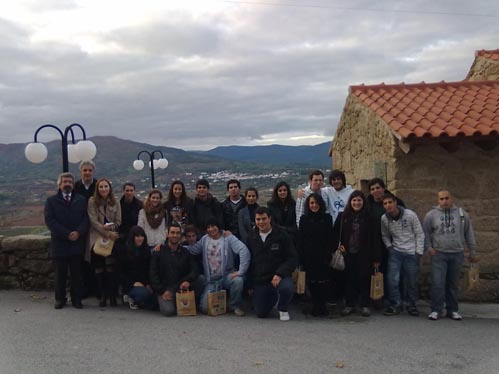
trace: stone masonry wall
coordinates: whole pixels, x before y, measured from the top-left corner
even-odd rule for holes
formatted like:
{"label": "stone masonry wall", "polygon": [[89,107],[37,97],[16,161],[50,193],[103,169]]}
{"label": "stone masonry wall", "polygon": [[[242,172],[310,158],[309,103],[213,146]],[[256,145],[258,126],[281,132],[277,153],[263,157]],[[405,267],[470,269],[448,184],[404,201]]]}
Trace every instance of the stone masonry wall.
{"label": "stone masonry wall", "polygon": [[25,290],[52,289],[54,280],[53,266],[49,256],[49,248],[50,238],[42,235],[23,235],[11,237],[0,237],[0,289],[20,288]]}
{"label": "stone masonry wall", "polygon": [[394,171],[393,167],[395,159],[393,157],[396,145],[393,136],[385,123],[377,117],[375,113],[363,105],[354,97],[350,95],[348,98],[333,141],[333,151],[332,155],[333,161],[333,168],[342,170],[346,173],[347,182],[356,188],[361,189],[360,180],[367,180],[380,175],[375,175],[375,170],[374,166],[376,162],[386,162],[387,166],[387,178],[382,178],[388,180],[388,188],[392,188],[391,183],[394,179]]}
{"label": "stone masonry wall", "polygon": [[485,151],[469,141],[463,141],[456,153],[450,153],[438,144],[416,146],[414,153],[405,154],[400,150],[396,152],[394,192],[403,199],[407,206],[414,210],[422,221],[427,211],[437,204],[437,193],[439,189],[447,189],[451,192],[455,204],[464,208],[470,215],[476,238],[481,259],[480,265],[481,273],[481,286],[469,294],[468,298],[479,300],[483,299],[499,301],[499,166],[499,148],[489,151]]}
{"label": "stone masonry wall", "polygon": [[471,70],[468,75],[467,80],[473,81],[486,80],[499,80],[499,62],[498,62],[481,57],[479,57],[473,65]]}

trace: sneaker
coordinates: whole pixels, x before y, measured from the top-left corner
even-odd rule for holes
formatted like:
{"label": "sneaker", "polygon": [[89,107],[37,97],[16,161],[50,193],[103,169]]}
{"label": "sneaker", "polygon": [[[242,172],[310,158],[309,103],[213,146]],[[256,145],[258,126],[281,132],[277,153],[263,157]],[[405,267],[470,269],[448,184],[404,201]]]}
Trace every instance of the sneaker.
{"label": "sneaker", "polygon": [[279,311],[280,319],[282,321],[288,321],[290,320],[290,316],[288,312],[286,311],[287,312],[281,311]]}
{"label": "sneaker", "polygon": [[139,305],[135,303],[135,301],[133,299],[129,298],[128,301],[130,309],[135,310],[139,309]]}
{"label": "sneaker", "polygon": [[460,321],[462,320],[462,316],[457,312],[451,312],[449,316],[449,313],[447,316],[453,320]]}
{"label": "sneaker", "polygon": [[350,306],[347,306],[342,309],[341,314],[343,316],[347,316],[353,313],[354,309],[354,308]]}
{"label": "sneaker", "polygon": [[407,309],[408,314],[412,316],[416,316],[416,318],[420,314],[417,308],[413,306],[409,307]]}
{"label": "sneaker", "polygon": [[123,304],[125,304],[129,303],[130,298],[129,297],[127,294],[123,294],[122,298]]}
{"label": "sneaker", "polygon": [[435,321],[439,319],[439,314],[436,312],[432,312],[428,315],[428,319],[431,320]]}
{"label": "sneaker", "polygon": [[386,308],[383,314],[386,316],[391,316],[400,314],[400,308],[398,307],[392,306],[388,306],[390,307]]}
{"label": "sneaker", "polygon": [[371,312],[369,308],[367,307],[362,307],[361,310],[361,315],[364,317],[369,317],[371,314]]}
{"label": "sneaker", "polygon": [[245,316],[245,311],[243,309],[235,307],[233,311],[234,315],[238,316],[240,317]]}

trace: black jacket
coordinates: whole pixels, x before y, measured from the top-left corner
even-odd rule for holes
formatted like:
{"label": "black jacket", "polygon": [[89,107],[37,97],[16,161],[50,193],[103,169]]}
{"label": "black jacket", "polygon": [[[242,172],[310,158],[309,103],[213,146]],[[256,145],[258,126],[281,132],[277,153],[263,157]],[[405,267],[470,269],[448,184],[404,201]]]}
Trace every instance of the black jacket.
{"label": "black jacket", "polygon": [[145,241],[142,246],[138,248],[129,247],[127,246],[118,256],[120,268],[120,278],[124,293],[127,293],[133,286],[134,282],[140,282],[145,285],[149,285],[151,284],[149,276],[151,253],[149,247]]}
{"label": "black jacket", "polygon": [[238,216],[241,209],[243,209],[247,204],[245,198],[241,195],[241,199],[236,205],[235,210],[229,197],[222,203],[223,216],[224,220],[224,229],[232,232],[236,236],[241,239],[239,228]]}
{"label": "black jacket", "polygon": [[[89,229],[89,220],[87,212],[87,202],[84,197],[73,192],[71,196],[71,200],[69,204],[66,203],[60,190],[57,194],[50,197],[46,200],[44,212],[45,222],[51,233],[51,253],[52,257],[65,257],[75,255],[83,255],[85,248],[85,241],[86,235]],[[79,239],[75,241],[71,241],[67,238],[72,231],[78,231],[79,235]]]}
{"label": "black jacket", "polygon": [[274,202],[270,201],[266,204],[270,212],[272,219],[273,226],[278,225],[286,230],[290,234],[295,237],[297,232],[296,221],[296,202],[292,201],[286,211],[281,204]]}
{"label": "black jacket", "polygon": [[333,232],[332,219],[331,215],[326,213],[320,214],[309,213],[309,214],[301,216],[298,234],[297,244],[298,252],[300,256],[300,263],[304,265],[307,275],[310,280],[324,280],[328,278],[330,261],[333,250]]}
{"label": "black jacket", "polygon": [[[360,265],[364,271],[371,271],[373,262],[381,262],[381,235],[375,214],[372,213],[361,222],[360,227],[361,242],[359,255]],[[352,230],[352,219],[348,219],[344,216],[344,212],[340,212],[336,220],[333,229],[333,244],[334,248],[337,248],[341,241],[346,250],[346,256],[348,259],[349,247],[349,242]]]}
{"label": "black jacket", "polygon": [[160,252],[153,252],[151,259],[150,270],[150,278],[153,290],[160,296],[167,290],[174,293],[178,290],[181,283],[187,281],[191,283],[195,281],[199,275],[194,257],[190,255],[186,248],[181,246],[175,251],[171,251],[167,244],[161,246]]}
{"label": "black jacket", "polygon": [[121,238],[126,239],[130,230],[133,226],[137,225],[139,212],[142,209],[143,205],[142,201],[134,197],[131,203],[127,203],[124,197],[120,198],[121,216],[122,220],[119,229],[119,233]]}
{"label": "black jacket", "polygon": [[282,229],[277,226],[273,226],[271,232],[263,243],[258,228],[252,229],[249,236],[248,245],[252,256],[251,265],[251,270],[253,277],[254,284],[262,284],[270,282],[275,274],[282,278],[286,277],[290,277],[292,273],[298,265],[298,258],[296,250],[291,237]]}
{"label": "black jacket", "polygon": [[209,193],[207,199],[203,201],[196,197],[194,201],[192,213],[192,222],[197,228],[203,232],[206,230],[206,224],[207,220],[211,217],[216,219],[220,226],[218,227],[223,227],[223,216],[221,203],[214,197]]}
{"label": "black jacket", "polygon": [[87,201],[94,195],[95,188],[97,180],[94,178],[88,190],[86,189],[84,184],[81,179],[75,182],[73,192],[79,194],[84,197]]}

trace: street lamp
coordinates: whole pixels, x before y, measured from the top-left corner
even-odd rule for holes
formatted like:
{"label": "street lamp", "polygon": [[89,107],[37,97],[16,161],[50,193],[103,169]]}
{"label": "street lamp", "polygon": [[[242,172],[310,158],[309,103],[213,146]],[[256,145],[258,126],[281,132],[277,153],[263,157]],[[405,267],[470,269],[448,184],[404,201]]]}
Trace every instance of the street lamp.
{"label": "street lamp", "polygon": [[[149,164],[150,169],[151,173],[151,178],[152,188],[155,189],[155,179],[154,170],[159,168],[164,169],[168,167],[168,161],[160,150],[155,150],[150,152],[143,150],[138,153],[137,158],[133,163],[134,169],[139,171],[144,168],[144,161],[140,160],[140,156],[144,153],[148,155],[150,159]],[[159,159],[155,159],[155,153],[157,153],[162,157]]]}
{"label": "street lamp", "polygon": [[[83,160],[90,160],[94,158],[97,150],[95,144],[91,141],[86,139],[86,134],[84,128],[80,125],[75,123],[65,128],[64,132],[56,126],[49,124],[43,125],[37,129],[34,135],[34,142],[27,145],[25,149],[25,155],[28,160],[33,163],[41,163],[46,159],[48,152],[46,147],[43,143],[39,143],[37,139],[38,133],[44,128],[53,128],[60,133],[62,141],[62,150],[63,172],[69,172],[68,162],[77,163]],[[73,127],[77,127],[81,129],[84,139],[75,144],[75,138],[73,130]],[[71,134],[71,143],[68,145],[68,135]]]}

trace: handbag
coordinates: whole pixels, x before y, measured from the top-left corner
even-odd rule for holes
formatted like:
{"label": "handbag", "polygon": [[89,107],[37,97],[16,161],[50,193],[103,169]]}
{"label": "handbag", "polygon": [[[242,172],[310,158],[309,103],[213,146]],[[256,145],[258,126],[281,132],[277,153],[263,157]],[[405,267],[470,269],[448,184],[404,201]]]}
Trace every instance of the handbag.
{"label": "handbag", "polygon": [[377,300],[381,299],[384,295],[384,282],[383,273],[379,272],[378,268],[375,268],[374,273],[375,274],[371,276],[370,297],[373,300]]}
{"label": "handbag", "polygon": [[330,261],[329,266],[333,269],[340,271],[343,271],[345,268],[345,262],[343,253],[338,249],[341,245],[341,240],[343,224],[343,218],[342,216],[340,221],[339,240],[338,247],[336,250],[333,254]]}
{"label": "handbag", "polygon": [[196,308],[195,295],[194,291],[185,291],[181,290],[176,293],[176,307],[178,316],[196,316]]}
{"label": "handbag", "polygon": [[114,240],[101,237],[99,237],[96,241],[93,247],[93,252],[97,255],[105,257],[107,257],[111,255],[114,245],[115,241]]}
{"label": "handbag", "polygon": [[344,257],[342,253],[338,248],[333,254],[329,266],[334,269],[339,271],[343,271],[345,268],[345,262]]}

